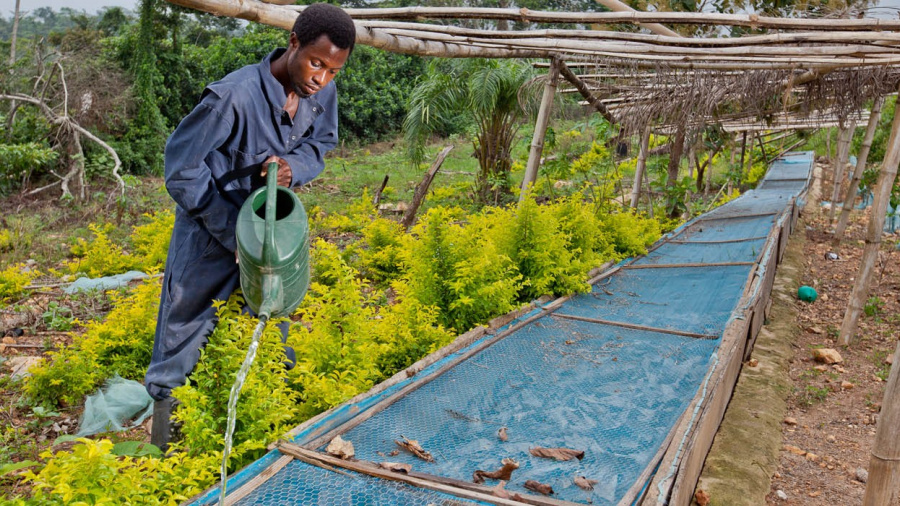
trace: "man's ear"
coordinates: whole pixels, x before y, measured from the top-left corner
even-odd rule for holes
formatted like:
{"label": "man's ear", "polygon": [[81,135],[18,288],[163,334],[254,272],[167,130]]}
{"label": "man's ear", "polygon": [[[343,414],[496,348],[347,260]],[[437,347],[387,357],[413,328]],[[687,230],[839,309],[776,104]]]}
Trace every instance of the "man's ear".
{"label": "man's ear", "polygon": [[294,48],[295,50],[299,48],[300,45],[295,32],[291,31],[289,37],[289,48]]}

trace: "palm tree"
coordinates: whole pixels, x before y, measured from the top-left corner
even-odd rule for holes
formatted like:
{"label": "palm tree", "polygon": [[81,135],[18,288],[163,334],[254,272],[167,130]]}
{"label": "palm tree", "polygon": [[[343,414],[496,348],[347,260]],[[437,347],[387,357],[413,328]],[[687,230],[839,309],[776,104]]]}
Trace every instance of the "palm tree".
{"label": "palm tree", "polygon": [[511,148],[519,129],[525,110],[519,102],[519,90],[535,76],[529,62],[513,60],[457,59],[432,61],[411,95],[409,108],[403,126],[412,162],[417,165],[423,160],[425,143],[432,135],[449,125],[463,121],[473,124],[476,130],[473,145],[480,169],[477,175],[475,187],[477,198],[482,203],[498,203],[503,195],[510,195]]}

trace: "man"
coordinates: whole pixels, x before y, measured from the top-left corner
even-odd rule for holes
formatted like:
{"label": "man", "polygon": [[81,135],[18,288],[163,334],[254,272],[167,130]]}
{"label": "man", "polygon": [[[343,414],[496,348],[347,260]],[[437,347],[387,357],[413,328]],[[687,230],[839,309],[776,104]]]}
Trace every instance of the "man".
{"label": "man", "polygon": [[169,422],[174,400],[170,395],[173,388],[184,385],[216,323],[212,300],[226,300],[239,285],[239,270],[236,261],[235,225],[240,207],[251,192],[265,184],[265,167],[273,161],[278,163],[278,184],[285,186],[303,185],[324,170],[323,155],[337,144],[337,97],[333,80],[353,50],[356,32],[351,18],[339,8],[326,4],[314,4],[301,11],[290,34],[288,47],[276,49],[261,62],[238,70],[205,88],[199,105],[180,123],[167,142],[165,152],[165,186],[176,203],[176,217],[166,264],[152,358],[144,382],[155,402],[151,442],[164,449],[171,439]]}

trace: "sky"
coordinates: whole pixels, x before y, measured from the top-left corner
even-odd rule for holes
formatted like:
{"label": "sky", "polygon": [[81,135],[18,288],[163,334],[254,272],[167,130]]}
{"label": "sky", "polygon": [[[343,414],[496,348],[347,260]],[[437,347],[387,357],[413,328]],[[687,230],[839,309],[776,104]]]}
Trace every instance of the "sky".
{"label": "sky", "polygon": [[[45,6],[58,10],[62,7],[70,7],[77,10],[82,10],[93,14],[105,6],[120,6],[136,12],[138,0],[20,0],[21,10],[26,11]],[[879,7],[870,12],[872,17],[897,19],[900,8],[900,0],[880,0]],[[0,0],[0,15],[6,18],[10,18],[14,12],[16,0]]]}
{"label": "sky", "polygon": [[[20,0],[20,9],[23,11],[29,11],[39,7],[50,7],[57,11],[63,7],[69,7],[78,10],[83,10],[91,14],[95,13],[103,7],[108,6],[117,6],[126,8],[133,11],[137,9],[138,0]],[[15,0],[0,0],[0,15],[8,19],[12,16],[15,10]]]}

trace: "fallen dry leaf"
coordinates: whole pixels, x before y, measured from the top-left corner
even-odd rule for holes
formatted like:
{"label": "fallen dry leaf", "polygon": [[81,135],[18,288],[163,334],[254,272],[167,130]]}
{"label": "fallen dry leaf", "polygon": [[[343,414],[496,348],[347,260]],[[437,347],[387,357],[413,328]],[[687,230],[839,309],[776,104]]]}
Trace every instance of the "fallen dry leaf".
{"label": "fallen dry leaf", "polygon": [[525,488],[545,495],[549,495],[553,494],[553,490],[551,486],[543,483],[538,482],[534,480],[527,480],[524,485]]}
{"label": "fallen dry leaf", "polygon": [[586,491],[590,491],[594,489],[594,484],[598,483],[598,481],[589,479],[583,476],[579,476],[574,479],[574,483],[579,487]]}
{"label": "fallen dry leaf", "polygon": [[325,450],[328,454],[344,460],[352,459],[355,454],[354,448],[351,442],[344,440],[339,436],[336,436],[328,445]]}
{"label": "fallen dry leaf", "polygon": [[550,458],[563,461],[567,461],[576,458],[580,460],[584,457],[584,451],[565,448],[547,448],[537,447],[529,450],[532,456],[544,458]]}
{"label": "fallen dry leaf", "polygon": [[383,468],[393,472],[397,472],[405,474],[409,474],[412,469],[410,464],[399,463],[391,462],[382,462],[378,465]]}
{"label": "fallen dry leaf", "polygon": [[506,427],[501,427],[498,431],[498,436],[500,440],[505,442],[508,440],[507,429]]}
{"label": "fallen dry leaf", "polygon": [[695,493],[694,498],[698,505],[699,506],[707,506],[709,503],[711,498],[709,493],[699,488]]}
{"label": "fallen dry leaf", "polygon": [[388,453],[388,456],[395,456],[399,454],[400,453],[398,449],[397,451],[396,449]]}
{"label": "fallen dry leaf", "polygon": [[489,472],[481,470],[476,470],[473,474],[473,483],[483,483],[485,478],[509,481],[511,477],[512,472],[519,467],[518,462],[511,458],[505,458],[501,461],[502,467],[495,471]]}
{"label": "fallen dry leaf", "polygon": [[409,439],[401,435],[402,441],[395,440],[395,443],[404,449],[408,451],[417,457],[428,462],[434,462],[434,459],[432,455],[419,445],[418,441]]}

